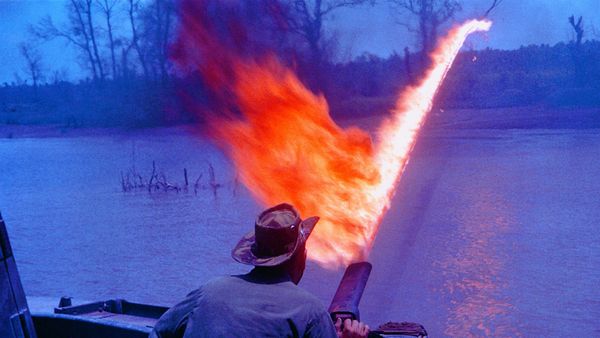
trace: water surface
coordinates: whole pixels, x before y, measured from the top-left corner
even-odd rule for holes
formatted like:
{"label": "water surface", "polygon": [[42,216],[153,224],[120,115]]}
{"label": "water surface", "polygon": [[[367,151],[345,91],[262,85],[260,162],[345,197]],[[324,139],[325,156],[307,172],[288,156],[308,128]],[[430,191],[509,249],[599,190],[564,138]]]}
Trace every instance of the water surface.
{"label": "water surface", "polygon": [[[389,321],[415,321],[424,324],[432,336],[574,336],[600,336],[600,207],[600,130],[439,130],[429,130],[421,137],[389,211],[382,224],[370,260],[375,266],[361,304],[362,318],[372,326]],[[176,128],[144,131],[57,137],[0,139],[0,209],[7,223],[25,289],[28,295],[58,297],[64,295],[93,300],[118,297],[134,301],[171,305],[200,284],[217,275],[246,272],[247,268],[234,262],[229,255],[232,246],[252,227],[254,218],[261,208],[236,181],[234,170],[226,158],[208,142]],[[122,192],[120,176],[132,168],[149,178],[153,160],[170,182],[183,185],[183,167],[193,183],[201,173],[199,191],[163,192]],[[310,263],[301,284],[328,304],[343,271],[329,271]],[[207,187],[210,182],[209,165],[215,169],[215,181],[221,185],[216,195]]]}

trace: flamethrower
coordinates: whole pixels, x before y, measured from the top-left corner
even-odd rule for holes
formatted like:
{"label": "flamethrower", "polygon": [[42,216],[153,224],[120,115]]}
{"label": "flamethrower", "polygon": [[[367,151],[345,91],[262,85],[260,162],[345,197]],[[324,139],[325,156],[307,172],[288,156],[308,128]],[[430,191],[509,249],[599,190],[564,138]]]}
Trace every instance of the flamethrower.
{"label": "flamethrower", "polygon": [[[346,319],[356,320],[360,320],[360,316],[358,307],[372,269],[372,265],[368,262],[360,262],[351,264],[347,267],[336,292],[329,307],[329,311],[334,322],[339,318],[343,321]],[[424,327],[420,324],[408,322],[389,322],[379,326],[377,329],[370,331],[369,337],[397,337],[404,336],[427,337],[427,332]]]}

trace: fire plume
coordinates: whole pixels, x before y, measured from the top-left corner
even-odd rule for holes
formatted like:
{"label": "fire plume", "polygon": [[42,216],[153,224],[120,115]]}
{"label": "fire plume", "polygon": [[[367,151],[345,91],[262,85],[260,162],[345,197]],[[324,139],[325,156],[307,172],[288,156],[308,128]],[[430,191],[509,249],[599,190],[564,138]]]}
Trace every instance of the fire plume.
{"label": "fire plume", "polygon": [[[321,219],[307,244],[309,257],[325,267],[334,267],[364,258],[368,254],[382,217],[389,206],[396,185],[407,163],[419,129],[432,105],[435,94],[467,36],[472,32],[489,29],[491,22],[472,20],[452,29],[432,54],[432,65],[418,85],[406,89],[400,93],[391,117],[380,126],[377,145],[373,145],[368,134],[358,128],[341,128],[331,119],[325,97],[315,94],[305,87],[293,72],[271,57],[258,62],[248,60],[222,48],[218,54],[187,52],[187,58],[182,56],[182,50],[194,44],[206,44],[211,51],[218,50],[218,41],[207,34],[206,27],[199,27],[199,18],[183,16],[183,27],[175,50],[179,64],[199,70],[212,90],[227,93],[229,104],[243,117],[213,118],[209,121],[210,132],[218,144],[222,146],[235,164],[242,181],[259,201],[267,206],[282,202],[292,203],[304,217],[318,215]],[[194,27],[193,31],[186,30],[185,26]]]}

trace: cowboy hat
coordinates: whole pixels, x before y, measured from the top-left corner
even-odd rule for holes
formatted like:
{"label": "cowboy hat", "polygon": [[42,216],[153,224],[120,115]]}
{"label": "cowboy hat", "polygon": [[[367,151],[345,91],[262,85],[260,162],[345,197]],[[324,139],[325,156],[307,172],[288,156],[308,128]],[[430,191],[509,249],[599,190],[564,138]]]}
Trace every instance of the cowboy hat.
{"label": "cowboy hat", "polygon": [[265,210],[259,214],[255,223],[255,229],[244,236],[232,251],[232,257],[240,263],[257,266],[275,266],[283,263],[290,259],[297,250],[308,238],[319,218],[320,217],[310,217],[304,220],[301,219],[299,214],[292,205],[283,203]]}

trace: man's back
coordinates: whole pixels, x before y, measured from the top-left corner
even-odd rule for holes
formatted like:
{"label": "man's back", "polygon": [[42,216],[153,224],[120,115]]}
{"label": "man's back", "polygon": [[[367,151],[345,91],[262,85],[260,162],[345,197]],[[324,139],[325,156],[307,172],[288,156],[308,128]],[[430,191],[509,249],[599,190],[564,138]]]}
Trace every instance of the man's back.
{"label": "man's back", "polygon": [[245,337],[337,337],[336,331],[330,318],[322,303],[315,297],[297,286],[286,276],[269,274],[268,272],[257,269],[246,275],[223,277],[211,281],[189,294],[187,298],[167,312],[155,326],[159,337],[228,337],[232,336]]}

